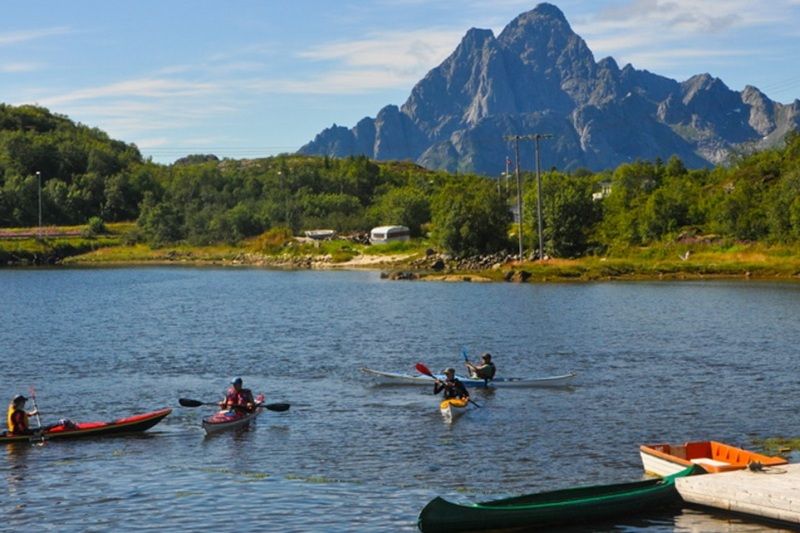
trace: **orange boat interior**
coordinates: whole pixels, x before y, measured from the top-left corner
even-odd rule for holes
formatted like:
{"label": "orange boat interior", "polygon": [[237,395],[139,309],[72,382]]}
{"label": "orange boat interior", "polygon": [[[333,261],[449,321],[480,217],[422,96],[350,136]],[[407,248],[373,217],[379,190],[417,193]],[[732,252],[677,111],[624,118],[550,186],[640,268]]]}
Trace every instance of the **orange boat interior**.
{"label": "orange boat interior", "polygon": [[696,441],[683,444],[661,444],[642,446],[643,450],[651,454],[668,460],[686,465],[697,464],[709,472],[721,472],[745,468],[752,463],[759,463],[764,466],[770,466],[786,464],[787,460],[781,457],[764,455],[714,441]]}

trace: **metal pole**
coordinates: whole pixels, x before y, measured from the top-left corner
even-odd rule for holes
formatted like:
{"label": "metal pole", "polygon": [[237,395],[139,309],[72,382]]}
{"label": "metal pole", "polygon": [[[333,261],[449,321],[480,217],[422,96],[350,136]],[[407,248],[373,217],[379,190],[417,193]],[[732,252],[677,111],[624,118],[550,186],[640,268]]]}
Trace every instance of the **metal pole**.
{"label": "metal pole", "polygon": [[509,169],[510,163],[510,159],[507,155],[506,157],[505,164],[505,191],[506,201],[508,196],[509,190],[509,186],[510,174]]}
{"label": "metal pole", "polygon": [[40,171],[36,171],[38,182],[38,228],[39,238],[41,238],[42,232],[42,192],[41,173]]}
{"label": "metal pole", "polygon": [[523,227],[522,220],[523,216],[522,209],[522,201],[519,154],[519,135],[514,136],[515,144],[516,171],[517,191],[518,230],[519,258],[523,261]]}
{"label": "metal pole", "polygon": [[541,137],[541,134],[536,134],[534,138],[535,142],[536,167],[537,189],[537,217],[538,229],[539,251],[539,260],[544,261],[543,242],[543,233],[542,210],[542,194],[541,190],[540,161],[539,141]]}

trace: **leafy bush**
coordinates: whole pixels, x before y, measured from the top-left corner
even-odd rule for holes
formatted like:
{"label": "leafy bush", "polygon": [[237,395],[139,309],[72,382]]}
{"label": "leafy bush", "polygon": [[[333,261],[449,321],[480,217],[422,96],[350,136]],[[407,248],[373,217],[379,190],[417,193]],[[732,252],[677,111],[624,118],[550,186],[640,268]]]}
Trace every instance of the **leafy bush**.
{"label": "leafy bush", "polygon": [[276,254],[281,252],[289,243],[293,241],[293,236],[291,230],[285,227],[279,227],[270,229],[254,239],[249,249],[259,253],[270,254]]}
{"label": "leafy bush", "polygon": [[94,216],[89,219],[86,227],[82,233],[83,236],[89,238],[95,237],[102,234],[106,234],[108,232],[104,221],[100,217]]}

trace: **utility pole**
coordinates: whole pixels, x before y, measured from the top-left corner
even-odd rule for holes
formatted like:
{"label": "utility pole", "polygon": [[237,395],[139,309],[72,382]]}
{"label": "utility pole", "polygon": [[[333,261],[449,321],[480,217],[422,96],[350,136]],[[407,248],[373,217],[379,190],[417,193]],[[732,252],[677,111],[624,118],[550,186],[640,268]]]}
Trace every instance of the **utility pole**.
{"label": "utility pole", "polygon": [[509,169],[511,161],[507,155],[505,161],[505,183],[504,188],[505,196],[507,197],[509,193],[509,188],[510,174]]}
{"label": "utility pole", "polygon": [[518,135],[505,136],[505,140],[513,140],[515,143],[515,152],[516,166],[515,170],[517,186],[517,203],[518,225],[518,236],[519,256],[520,262],[523,258],[523,246],[522,203],[519,152],[519,140],[525,137]]}
{"label": "utility pole", "polygon": [[539,249],[539,260],[544,260],[543,243],[542,199],[541,187],[540,158],[540,147],[539,143],[540,139],[548,139],[554,136],[551,134],[545,134],[538,133],[526,135],[512,135],[503,137],[507,140],[515,142],[516,171],[517,189],[517,204],[519,227],[519,251],[520,261],[523,257],[523,241],[522,218],[522,200],[519,155],[519,140],[533,140],[535,144],[535,155],[537,187],[537,218]]}
{"label": "utility pole", "polygon": [[540,148],[539,143],[540,139],[545,139],[552,138],[552,134],[540,134],[538,133],[533,135],[535,146],[536,172],[537,184],[537,216],[538,230],[539,252],[539,260],[544,261],[543,242],[542,202],[540,166]]}
{"label": "utility pole", "polygon": [[36,171],[37,178],[38,182],[38,233],[40,240],[42,236],[42,190],[41,173],[40,171]]}

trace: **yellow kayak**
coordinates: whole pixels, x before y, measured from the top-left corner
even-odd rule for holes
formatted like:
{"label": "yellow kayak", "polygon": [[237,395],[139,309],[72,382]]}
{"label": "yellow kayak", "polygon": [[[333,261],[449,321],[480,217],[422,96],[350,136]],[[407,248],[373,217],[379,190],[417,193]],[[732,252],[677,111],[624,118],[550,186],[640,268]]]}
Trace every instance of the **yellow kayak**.
{"label": "yellow kayak", "polygon": [[457,416],[465,412],[470,400],[463,398],[444,399],[440,404],[440,411],[446,420],[453,420],[454,416]]}

